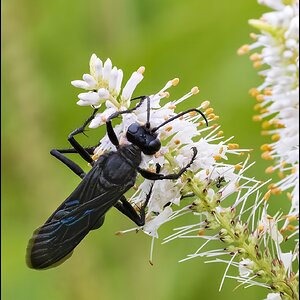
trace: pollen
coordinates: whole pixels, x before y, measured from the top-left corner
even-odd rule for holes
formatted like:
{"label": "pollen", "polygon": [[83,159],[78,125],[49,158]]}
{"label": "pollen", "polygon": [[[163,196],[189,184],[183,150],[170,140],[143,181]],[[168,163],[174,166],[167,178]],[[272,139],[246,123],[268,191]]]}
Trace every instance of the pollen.
{"label": "pollen", "polygon": [[210,103],[211,102],[207,100],[205,101],[201,104],[201,108],[203,109],[207,109],[209,107]]}
{"label": "pollen", "polygon": [[209,108],[205,110],[205,114],[207,115],[211,114],[214,110],[213,108]]}
{"label": "pollen", "polygon": [[259,148],[263,151],[272,151],[273,149],[271,145],[267,144],[264,144]]}
{"label": "pollen", "polygon": [[264,98],[265,96],[261,94],[259,94],[256,96],[256,100],[259,102],[263,102],[264,100]]}
{"label": "pollen", "polygon": [[244,45],[238,49],[237,54],[239,55],[243,55],[249,52],[249,45],[245,44],[247,45]]}
{"label": "pollen", "polygon": [[272,141],[276,142],[280,140],[280,136],[277,132],[276,134],[273,134],[271,138],[272,140]]}
{"label": "pollen", "polygon": [[200,121],[198,125],[200,126],[204,125],[204,122],[202,121]]}
{"label": "pollen", "polygon": [[253,67],[256,68],[258,68],[262,66],[262,62],[260,61],[256,61],[253,63]]}
{"label": "pollen", "polygon": [[214,119],[215,116],[217,116],[213,113],[210,114],[206,117],[209,119]]}
{"label": "pollen", "polygon": [[253,88],[249,90],[249,94],[253,97],[257,97],[255,96],[259,95],[259,91],[255,88]]}
{"label": "pollen", "polygon": [[268,129],[272,124],[268,121],[264,121],[262,124],[262,128],[264,129]]}
{"label": "pollen", "polygon": [[273,92],[272,94],[272,89],[268,88],[267,87],[264,91],[264,94],[267,96],[272,96]]}
{"label": "pollen", "polygon": [[261,156],[263,159],[268,160],[273,160],[273,157],[271,156],[269,151],[266,151],[262,153]]}
{"label": "pollen", "polygon": [[287,219],[289,222],[297,221],[297,216],[293,215],[294,216],[288,216]]}
{"label": "pollen", "polygon": [[205,231],[206,230],[202,229],[198,231],[197,235],[200,236],[204,236],[205,235]]}
{"label": "pollen", "polygon": [[257,122],[262,120],[261,116],[257,115],[255,115],[252,117],[253,121]]}
{"label": "pollen", "polygon": [[101,116],[101,120],[104,122],[106,122],[107,118],[105,116]]}
{"label": "pollen", "polygon": [[264,136],[265,136],[269,135],[269,131],[263,130],[262,132],[261,130],[261,135]]}
{"label": "pollen", "polygon": [[141,74],[143,74],[145,72],[145,68],[146,67],[142,66],[138,68],[137,72]]}
{"label": "pollen", "polygon": [[260,232],[264,231],[264,225],[260,224],[262,225],[259,225],[257,229],[258,229],[259,233]]}
{"label": "pollen", "polygon": [[222,146],[219,150],[219,154],[222,154],[223,150],[224,150]]}
{"label": "pollen", "polygon": [[194,111],[190,111],[192,112],[189,112],[190,117],[191,116],[195,116],[197,113]]}
{"label": "pollen", "polygon": [[274,168],[272,166],[268,166],[270,167],[266,168],[265,172],[266,174],[270,174],[274,172]]}
{"label": "pollen", "polygon": [[263,199],[266,201],[268,201],[271,195],[271,190],[270,190],[264,195]]}
{"label": "pollen", "polygon": [[290,231],[295,231],[297,228],[293,225],[290,224],[285,228]]}
{"label": "pollen", "polygon": [[242,169],[244,167],[242,165],[238,164],[237,163],[234,167],[236,171],[237,169],[237,171]]}
{"label": "pollen", "polygon": [[233,143],[229,143],[228,145],[228,149],[231,150],[235,149],[239,149],[240,145],[239,147],[239,144]]}
{"label": "pollen", "polygon": [[199,93],[199,88],[196,86],[191,89],[191,93],[194,95]]}
{"label": "pollen", "polygon": [[170,94],[170,93],[166,91],[161,93],[160,92],[160,96],[164,98],[169,98]]}
{"label": "pollen", "polygon": [[214,121],[218,120],[219,118],[218,114],[217,116],[216,114],[213,118]]}
{"label": "pollen", "polygon": [[218,161],[222,159],[223,158],[219,155],[215,155],[217,156],[213,156],[213,158],[216,160],[214,161]]}
{"label": "pollen", "polygon": [[223,136],[224,132],[223,131],[219,131],[217,134],[218,138],[219,137]]}
{"label": "pollen", "polygon": [[174,139],[174,143],[177,145],[179,145],[181,143],[180,140],[176,139],[175,141]]}
{"label": "pollen", "polygon": [[262,108],[260,111],[261,115],[262,114],[270,112],[265,108]]}
{"label": "pollen", "polygon": [[250,60],[252,61],[256,61],[261,60],[261,58],[259,54],[257,53],[253,53],[255,54],[250,55]]}
{"label": "pollen", "polygon": [[273,188],[271,191],[272,194],[276,195],[280,195],[282,192],[283,191],[279,188]]}
{"label": "pollen", "polygon": [[174,128],[171,126],[169,126],[164,130],[168,132],[172,130]]}
{"label": "pollen", "polygon": [[287,176],[283,173],[285,172],[279,171],[278,174],[277,174],[280,179],[283,179]]}
{"label": "pollen", "polygon": [[259,111],[261,108],[262,110],[262,107],[260,103],[258,103],[254,106],[254,110]]}
{"label": "pollen", "polygon": [[175,78],[171,81],[173,86],[177,86],[179,82],[179,78]]}

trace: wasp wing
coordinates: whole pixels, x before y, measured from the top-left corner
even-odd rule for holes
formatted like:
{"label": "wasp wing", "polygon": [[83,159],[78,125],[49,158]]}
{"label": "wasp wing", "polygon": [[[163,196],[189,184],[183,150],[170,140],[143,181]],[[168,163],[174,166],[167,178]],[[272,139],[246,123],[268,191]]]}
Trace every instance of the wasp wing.
{"label": "wasp wing", "polygon": [[29,243],[27,250],[27,263],[29,267],[36,269],[43,269],[56,266],[71,256],[73,250],[87,234],[90,230],[98,228],[103,224],[105,214],[110,208],[116,204],[119,199],[131,186],[125,184],[121,186],[115,186],[109,189],[104,189],[99,183],[99,178],[101,174],[101,166],[94,168],[90,171],[71,195],[66,199],[43,225],[35,231]]}

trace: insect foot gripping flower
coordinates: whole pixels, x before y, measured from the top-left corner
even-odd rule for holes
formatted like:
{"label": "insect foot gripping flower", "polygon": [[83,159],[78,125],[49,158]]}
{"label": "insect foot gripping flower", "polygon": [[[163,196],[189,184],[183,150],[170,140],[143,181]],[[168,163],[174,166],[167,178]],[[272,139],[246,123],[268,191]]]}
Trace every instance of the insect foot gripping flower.
{"label": "insect foot gripping flower", "polygon": [[249,23],[261,32],[249,35],[254,39],[254,44],[242,46],[238,51],[239,55],[250,51],[253,52],[250,57],[254,64],[255,68],[264,68],[258,73],[264,78],[264,82],[257,88],[250,90],[250,94],[256,98],[258,102],[254,108],[259,112],[254,117],[254,121],[262,121],[263,135],[270,135],[270,142],[261,146],[263,158],[272,162],[272,165],[266,169],[266,173],[278,173],[280,181],[270,186],[270,192],[275,195],[287,190],[288,197],[292,202],[289,217],[281,230],[286,230],[291,219],[299,214],[299,0],[261,0],[258,2],[264,4],[275,10],[264,14],[259,20],[250,20]]}

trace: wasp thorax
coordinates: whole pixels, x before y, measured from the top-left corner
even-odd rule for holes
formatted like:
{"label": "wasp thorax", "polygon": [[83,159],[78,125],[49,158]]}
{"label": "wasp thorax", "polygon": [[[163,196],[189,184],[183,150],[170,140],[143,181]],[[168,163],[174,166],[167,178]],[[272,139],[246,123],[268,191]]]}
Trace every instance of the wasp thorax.
{"label": "wasp thorax", "polygon": [[157,138],[157,134],[152,132],[147,128],[144,126],[137,123],[132,123],[129,127],[126,134],[128,141],[137,146],[141,149],[144,154],[151,155],[155,154],[161,147],[161,143],[159,139]]}

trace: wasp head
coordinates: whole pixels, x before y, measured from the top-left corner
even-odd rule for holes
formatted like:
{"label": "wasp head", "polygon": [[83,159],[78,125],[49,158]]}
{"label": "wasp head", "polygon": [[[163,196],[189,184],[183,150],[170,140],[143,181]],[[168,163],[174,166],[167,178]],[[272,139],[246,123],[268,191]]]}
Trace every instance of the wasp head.
{"label": "wasp head", "polygon": [[132,123],[129,127],[126,134],[128,141],[135,145],[139,147],[144,154],[151,155],[155,154],[161,147],[161,143],[159,139],[157,137],[157,133],[151,132],[145,125],[141,125],[137,123]]}

